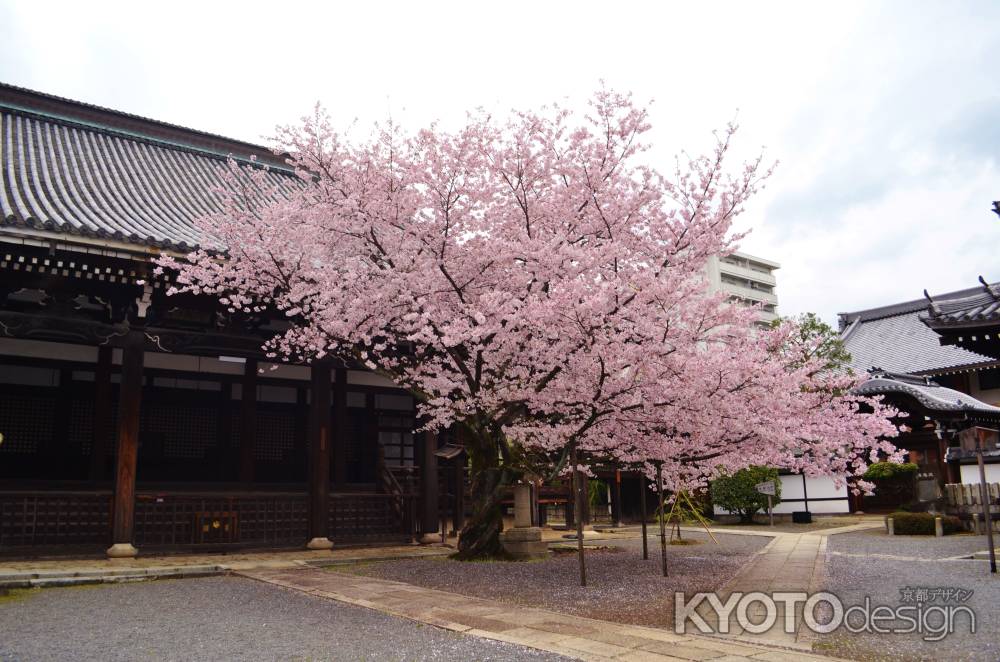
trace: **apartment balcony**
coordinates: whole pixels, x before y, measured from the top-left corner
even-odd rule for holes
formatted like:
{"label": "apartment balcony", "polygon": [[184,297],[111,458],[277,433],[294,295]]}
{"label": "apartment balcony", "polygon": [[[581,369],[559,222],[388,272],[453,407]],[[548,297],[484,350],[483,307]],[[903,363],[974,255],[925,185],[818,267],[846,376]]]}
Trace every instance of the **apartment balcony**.
{"label": "apartment balcony", "polygon": [[721,289],[728,294],[746,300],[777,306],[778,302],[777,295],[772,292],[767,292],[749,287],[734,284],[726,282],[721,282]]}
{"label": "apartment balcony", "polygon": [[743,266],[731,263],[724,260],[720,260],[719,265],[719,270],[721,274],[730,275],[734,277],[755,281],[772,286],[776,286],[776,279],[772,272],[753,266]]}

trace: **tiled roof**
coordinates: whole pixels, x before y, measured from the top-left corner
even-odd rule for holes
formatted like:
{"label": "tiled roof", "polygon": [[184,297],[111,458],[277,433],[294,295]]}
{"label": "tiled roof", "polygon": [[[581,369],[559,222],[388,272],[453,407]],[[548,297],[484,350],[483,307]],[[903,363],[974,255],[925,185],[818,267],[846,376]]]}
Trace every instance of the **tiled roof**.
{"label": "tiled roof", "polygon": [[1000,323],[1000,284],[988,284],[980,276],[980,281],[983,286],[974,293],[966,296],[953,296],[945,295],[931,298],[922,319],[925,323],[934,328],[972,326],[978,326],[984,323]]}
{"label": "tiled roof", "polygon": [[1000,408],[982,402],[965,393],[941,386],[931,380],[903,374],[890,374],[883,372],[874,374],[872,378],[864,382],[855,389],[855,393],[863,395],[904,395],[913,397],[927,410],[939,412],[967,412],[979,414],[991,414],[1000,417]]}
{"label": "tiled roof", "polygon": [[842,336],[846,349],[851,355],[853,368],[860,373],[874,367],[900,373],[928,373],[953,369],[959,370],[995,363],[994,359],[951,345],[941,345],[938,334],[921,321],[921,314],[926,310],[927,300],[919,300],[877,309],[841,314]]}
{"label": "tiled roof", "polygon": [[[105,113],[97,124],[92,118],[72,115],[81,109],[68,104],[66,114],[25,110],[20,104],[6,103],[0,95],[0,225],[39,229],[79,236],[113,239],[123,242],[185,251],[203,242],[194,225],[194,219],[220,210],[216,189],[225,185],[222,176],[227,166],[222,149],[249,146],[191,130],[187,142],[185,129],[79,104],[88,113]],[[280,187],[293,185],[288,173],[273,169],[267,176]],[[66,100],[36,94],[41,106]],[[0,92],[26,92],[9,86],[0,86]],[[245,151],[237,155],[245,158],[250,155]]]}

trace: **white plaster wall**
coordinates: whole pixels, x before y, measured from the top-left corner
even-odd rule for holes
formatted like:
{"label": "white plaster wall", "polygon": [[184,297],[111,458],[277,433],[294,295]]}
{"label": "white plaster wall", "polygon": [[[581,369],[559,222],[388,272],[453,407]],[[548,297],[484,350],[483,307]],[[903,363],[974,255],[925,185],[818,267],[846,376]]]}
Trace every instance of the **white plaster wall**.
{"label": "white plaster wall", "polygon": [[[849,512],[848,490],[845,484],[838,488],[833,477],[824,476],[820,477],[807,477],[805,483],[807,493],[809,500],[808,508],[810,512],[820,514],[845,513]],[[787,514],[805,509],[805,503],[801,501],[784,501],[788,499],[803,499],[803,481],[801,475],[780,475],[782,502],[774,508],[774,513]],[[838,498],[838,501],[818,501],[814,499]]]}
{"label": "white plaster wall", "polygon": [[[809,511],[815,514],[837,514],[849,512],[849,502],[845,497],[849,496],[846,484],[837,488],[833,477],[806,478],[806,488],[809,499]],[[805,504],[802,500],[788,502],[784,499],[803,499],[803,483],[801,475],[780,475],[782,502],[774,507],[774,514],[790,514],[795,511],[801,511],[805,509]],[[835,501],[815,501],[819,498],[840,498]],[[724,514],[729,513],[724,509],[716,508],[716,512]]]}
{"label": "white plaster wall", "polygon": [[[980,485],[980,480],[979,470],[977,464],[964,464],[960,466],[960,477],[962,483]],[[1000,464],[985,464],[985,471],[987,483],[996,483],[1000,482]]]}

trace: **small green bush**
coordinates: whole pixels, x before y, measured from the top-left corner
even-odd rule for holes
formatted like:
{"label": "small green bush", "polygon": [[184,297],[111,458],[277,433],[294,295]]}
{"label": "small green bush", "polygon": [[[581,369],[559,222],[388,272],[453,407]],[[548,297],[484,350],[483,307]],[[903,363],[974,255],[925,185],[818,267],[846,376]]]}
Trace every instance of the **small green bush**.
{"label": "small green bush", "polygon": [[902,463],[878,462],[869,466],[863,476],[864,480],[882,480],[907,477],[915,474],[918,470],[918,465],[914,463]]}
{"label": "small green bush", "polygon": [[760,466],[751,466],[729,475],[721,476],[712,482],[710,488],[711,499],[715,506],[740,515],[741,523],[751,523],[755,513],[767,507],[767,496],[756,492],[755,485],[765,481],[774,481],[776,485],[776,494],[773,499],[774,506],[780,503],[781,486],[778,469]]}
{"label": "small green bush", "polygon": [[[890,515],[894,521],[894,533],[901,535],[935,535],[935,515],[924,512],[915,513],[898,511]],[[952,516],[941,516],[943,529],[945,535],[956,533],[962,530],[962,524],[958,517]]]}

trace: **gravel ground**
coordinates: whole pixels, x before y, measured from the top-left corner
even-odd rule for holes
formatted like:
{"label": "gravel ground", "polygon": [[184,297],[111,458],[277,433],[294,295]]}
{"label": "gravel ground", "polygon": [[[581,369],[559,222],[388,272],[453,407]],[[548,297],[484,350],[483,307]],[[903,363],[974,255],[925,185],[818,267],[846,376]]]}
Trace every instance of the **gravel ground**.
{"label": "gravel ground", "polygon": [[352,567],[353,572],[481,598],[548,609],[598,619],[650,626],[673,627],[674,591],[694,592],[714,590],[722,586],[744,565],[751,555],[769,542],[767,537],[717,534],[721,545],[714,545],[705,534],[685,533],[685,539],[697,540],[700,544],[685,546],[668,546],[670,578],[661,576],[659,540],[651,536],[649,542],[650,560],[641,560],[641,540],[586,541],[594,545],[614,545],[613,549],[588,551],[586,555],[588,587],[579,587],[579,563],[575,553],[559,554],[545,561],[529,562],[461,562],[443,558],[388,561]]}
{"label": "gravel ground", "polygon": [[[919,536],[889,537],[878,530],[831,536],[828,549],[855,554],[889,554],[929,559],[925,561],[903,561],[828,554],[826,589],[841,597],[846,607],[864,604],[865,597],[871,597],[871,606],[884,605],[894,608],[905,604],[901,591],[905,588],[957,588],[973,591],[972,597],[964,602],[951,601],[951,605],[968,605],[976,614],[976,634],[970,634],[967,616],[959,617],[954,633],[937,642],[923,641],[920,634],[881,634],[865,632],[850,634],[842,630],[820,638],[818,645],[822,651],[850,659],[873,661],[953,660],[994,662],[1000,658],[1000,612],[995,608],[1000,602],[1000,579],[990,577],[987,563],[979,561],[938,561],[934,559],[985,549],[985,536],[956,536],[940,539]],[[948,604],[939,599],[926,603],[930,607]],[[932,626],[940,622],[939,615],[932,615]]]}
{"label": "gravel ground", "polygon": [[0,599],[0,661],[58,660],[380,660],[565,660],[569,658],[508,644],[453,633],[365,609],[314,597],[247,579],[220,577],[200,579],[166,580],[128,584],[22,591]]}
{"label": "gravel ground", "polygon": [[855,554],[874,554],[915,557],[934,559],[966,555],[989,549],[986,535],[957,534],[939,538],[932,536],[890,536],[881,528],[829,536],[828,551]]}

